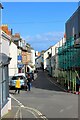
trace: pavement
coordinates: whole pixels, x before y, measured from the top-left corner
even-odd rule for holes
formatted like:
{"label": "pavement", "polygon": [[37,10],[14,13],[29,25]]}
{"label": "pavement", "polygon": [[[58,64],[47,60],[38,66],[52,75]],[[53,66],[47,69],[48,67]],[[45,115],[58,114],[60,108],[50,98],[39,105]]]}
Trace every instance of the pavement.
{"label": "pavement", "polygon": [[6,118],[14,119],[16,116],[16,114],[20,106],[14,99],[11,99],[11,109],[6,115],[2,117],[2,120],[4,120],[5,118],[8,119]]}
{"label": "pavement", "polygon": [[[29,108],[26,107],[26,108],[21,104],[23,103],[19,103],[21,102],[17,100],[14,93],[14,90],[11,90],[10,94],[11,92],[10,97],[12,98],[11,101],[11,110],[5,115],[0,119],[3,120],[7,119],[10,120],[8,119],[13,120],[19,120],[17,119],[22,120],[23,117],[25,119],[26,117],[26,120],[30,119],[29,118],[33,120],[35,118],[31,111],[27,109]],[[26,94],[26,91],[21,91],[20,94],[16,93],[17,98],[18,97],[22,96],[22,94]]]}

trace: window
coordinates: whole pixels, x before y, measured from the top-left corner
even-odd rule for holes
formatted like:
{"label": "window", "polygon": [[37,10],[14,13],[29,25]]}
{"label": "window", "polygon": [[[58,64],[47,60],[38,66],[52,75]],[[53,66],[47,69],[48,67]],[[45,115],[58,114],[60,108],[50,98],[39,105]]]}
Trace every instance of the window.
{"label": "window", "polygon": [[24,76],[14,76],[13,75],[12,80],[17,80],[18,78],[22,79],[26,79],[25,78]]}

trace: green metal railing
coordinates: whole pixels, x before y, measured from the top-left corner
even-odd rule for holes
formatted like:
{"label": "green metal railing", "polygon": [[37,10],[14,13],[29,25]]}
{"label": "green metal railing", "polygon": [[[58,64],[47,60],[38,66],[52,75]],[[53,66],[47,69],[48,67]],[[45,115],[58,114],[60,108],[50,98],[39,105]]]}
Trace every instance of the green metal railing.
{"label": "green metal railing", "polygon": [[67,70],[70,69],[75,68],[73,69],[78,68],[80,67],[80,48],[78,44],[78,47],[75,47],[75,43],[74,45],[75,41],[73,37],[68,40],[66,40],[66,42],[63,46],[58,48],[58,65],[60,66],[57,66],[61,69]]}

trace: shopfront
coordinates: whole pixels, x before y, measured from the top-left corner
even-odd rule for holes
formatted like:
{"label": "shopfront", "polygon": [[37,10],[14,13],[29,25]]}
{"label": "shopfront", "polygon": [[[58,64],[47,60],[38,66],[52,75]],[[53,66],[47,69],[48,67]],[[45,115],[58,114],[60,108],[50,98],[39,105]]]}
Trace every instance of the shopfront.
{"label": "shopfront", "polygon": [[8,73],[8,65],[10,61],[10,58],[6,55],[2,53],[0,53],[0,117],[1,117],[8,112],[9,107],[11,108],[11,106],[9,106],[9,84]]}

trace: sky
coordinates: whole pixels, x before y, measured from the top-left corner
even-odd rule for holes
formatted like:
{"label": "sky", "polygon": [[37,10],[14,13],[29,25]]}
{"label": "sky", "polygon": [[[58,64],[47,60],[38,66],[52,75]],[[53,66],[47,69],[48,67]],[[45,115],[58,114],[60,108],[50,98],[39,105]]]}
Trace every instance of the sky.
{"label": "sky", "polygon": [[65,24],[66,22],[72,15],[76,10],[78,7],[78,3],[76,2],[2,2],[2,4],[4,8],[2,11],[2,24],[7,24],[10,30],[12,27],[13,31],[13,34],[18,33],[20,33],[21,37],[28,43],[36,50],[40,52],[40,51],[48,49],[49,47],[54,45],[55,44],[62,39],[65,32]]}

